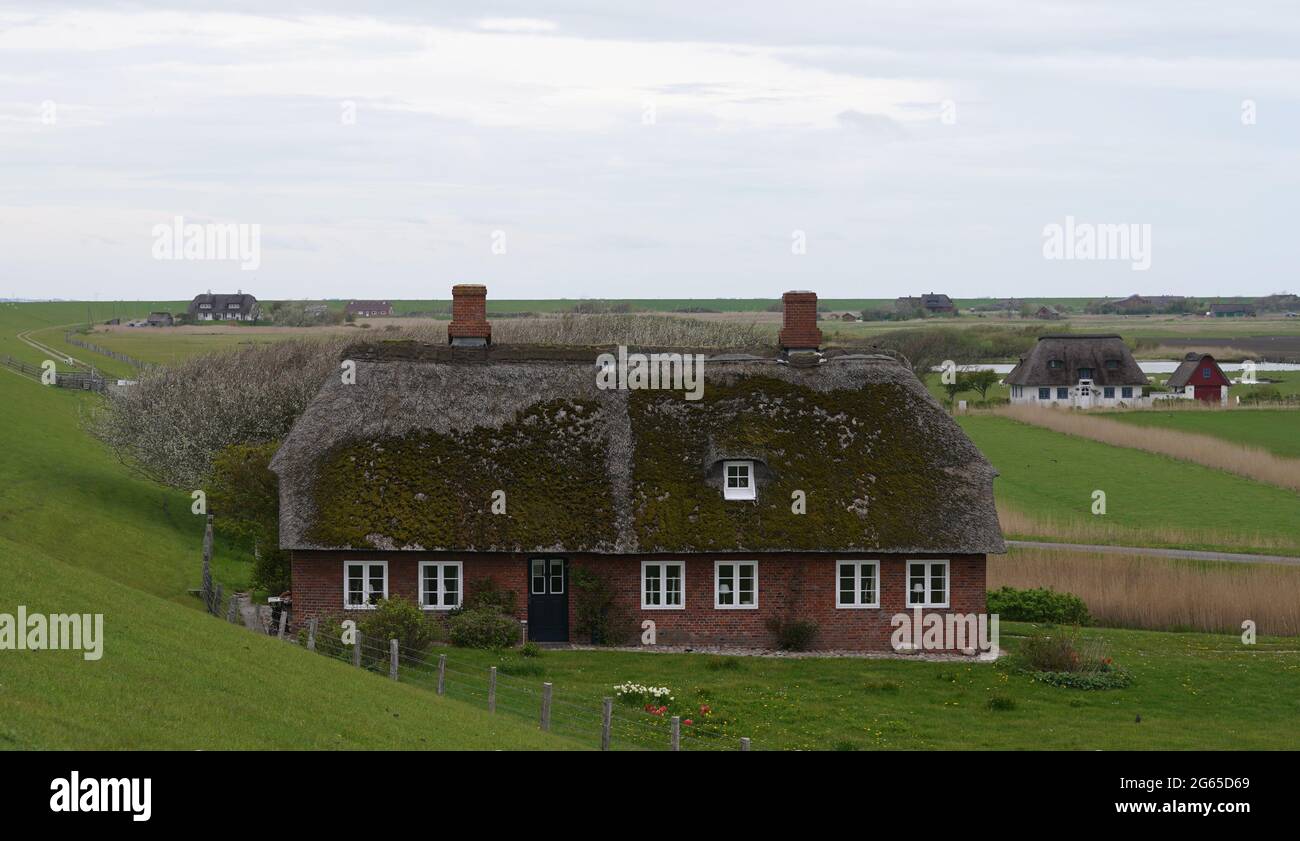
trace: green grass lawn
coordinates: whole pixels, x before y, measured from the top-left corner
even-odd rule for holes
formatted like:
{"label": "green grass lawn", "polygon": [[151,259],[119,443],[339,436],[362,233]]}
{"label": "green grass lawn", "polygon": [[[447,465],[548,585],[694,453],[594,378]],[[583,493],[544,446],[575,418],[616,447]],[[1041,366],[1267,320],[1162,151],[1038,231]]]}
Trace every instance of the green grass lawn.
{"label": "green grass lawn", "polygon": [[[36,385],[6,370],[0,374],[0,571],[0,611],[13,615],[20,604],[39,612],[105,613],[105,651],[102,661],[86,662],[77,653],[0,651],[0,747],[35,748],[533,748],[570,746],[518,721],[490,718],[482,711],[377,677],[349,672],[345,666],[206,616],[186,590],[199,584],[202,519],[190,513],[190,497],[135,477],[78,427],[78,414],[91,406],[94,396]],[[229,590],[248,581],[249,559],[219,542],[214,574]]]}
{"label": "green grass lawn", "polygon": [[[961,416],[958,422],[1000,473],[994,485],[997,500],[1031,517],[1059,522],[1079,520],[1116,527],[1135,545],[1179,545],[1156,539],[1148,531],[1163,526],[1213,533],[1213,538],[1184,547],[1251,552],[1253,538],[1259,533],[1300,547],[1300,496],[1285,490],[1186,462],[1136,450],[1119,448],[989,415]],[[1107,512],[1104,516],[1091,515],[1093,490],[1106,492]]]}
{"label": "green grass lawn", "polygon": [[[487,666],[496,665],[511,686],[540,687],[542,680],[554,683],[555,697],[591,713],[570,712],[575,721],[596,721],[601,697],[614,696],[613,686],[627,681],[669,687],[676,697],[668,712],[696,722],[684,731],[684,749],[735,749],[741,736],[751,737],[755,749],[1295,749],[1300,747],[1300,695],[1284,689],[1300,679],[1300,658],[1293,640],[1274,638],[1246,647],[1237,636],[1086,629],[1083,636],[1104,640],[1110,657],[1134,674],[1135,682],[1126,689],[1089,692],[1037,683],[1010,668],[1008,663],[942,662],[893,659],[737,657],[609,651],[546,651],[539,657],[445,648],[449,663],[486,684]],[[640,722],[622,729],[624,742],[640,742],[668,741],[667,720],[615,702],[616,718]],[[1014,650],[1031,626],[1005,622],[1002,645]],[[1011,699],[1015,709],[992,711],[988,700],[995,696]],[[533,704],[520,701],[520,717],[536,714]],[[711,707],[709,715],[700,716],[700,705]]]}
{"label": "green grass lawn", "polygon": [[1283,457],[1300,458],[1300,411],[1288,410],[1247,410],[1221,411],[1140,411],[1111,413],[1108,417],[1137,426],[1155,427],[1211,436],[1236,444],[1263,448]]}

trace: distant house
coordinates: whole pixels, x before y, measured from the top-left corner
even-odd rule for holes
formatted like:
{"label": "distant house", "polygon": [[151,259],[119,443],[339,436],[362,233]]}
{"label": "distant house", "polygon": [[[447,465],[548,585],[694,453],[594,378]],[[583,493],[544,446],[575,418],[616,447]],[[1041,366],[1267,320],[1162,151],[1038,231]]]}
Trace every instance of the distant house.
{"label": "distant house", "polygon": [[1033,317],[1042,320],[1059,320],[1063,317],[1059,311],[1052,307],[1044,305],[1035,312]]}
{"label": "distant house", "polygon": [[1211,317],[1241,317],[1254,316],[1256,312],[1254,307],[1246,304],[1212,304],[1207,314]]}
{"label": "distant house", "polygon": [[[270,465],[279,478],[280,545],[291,557],[292,627],[363,617],[382,600],[399,595],[418,604],[433,624],[494,589],[519,595],[510,611],[536,642],[591,643],[593,630],[580,626],[579,574],[604,578],[611,600],[605,641],[638,640],[642,645],[775,647],[781,622],[814,622],[813,648],[890,651],[897,613],[924,613],[942,627],[986,611],[986,555],[1006,551],[993,501],[994,468],[906,365],[889,356],[824,349],[813,292],[786,292],[777,343],[748,355],[719,350],[701,369],[703,391],[698,402],[671,388],[605,390],[601,374],[616,370],[597,350],[492,343],[485,286],[455,286],[447,344],[367,342],[342,351],[359,366],[355,384],[331,376],[296,421]],[[792,514],[791,500],[805,491],[817,517]],[[491,513],[498,485],[509,495],[508,515]],[[960,636],[935,644],[961,650]]]}
{"label": "distant house", "polygon": [[169,327],[174,325],[174,319],[171,313],[165,312],[151,312],[146,319],[147,325],[155,327]]}
{"label": "distant house", "polygon": [[1142,392],[1149,382],[1119,335],[1066,335],[1041,336],[1027,356],[1022,358],[1003,381],[1011,388],[1011,403],[1019,404],[1086,408],[1150,403],[1150,398]]}
{"label": "distant house", "polygon": [[1167,387],[1178,397],[1223,405],[1227,405],[1230,380],[1224,373],[1212,355],[1195,352],[1189,352],[1168,380]]}
{"label": "distant house", "polygon": [[260,305],[254,296],[241,292],[233,294],[214,294],[209,292],[195,296],[188,309],[188,315],[192,321],[256,321],[260,315]]}
{"label": "distant house", "polygon": [[357,317],[385,317],[393,315],[393,310],[390,302],[373,300],[354,300],[348,302],[345,308],[345,315]]}
{"label": "distant house", "polygon": [[829,312],[824,315],[824,319],[848,322],[856,322],[860,320],[859,314],[849,311],[842,311],[840,312]]}
{"label": "distant house", "polygon": [[918,309],[934,315],[955,314],[957,309],[951,298],[945,294],[938,294],[930,292],[920,296],[907,296],[899,297],[895,303],[895,308],[901,311]]}

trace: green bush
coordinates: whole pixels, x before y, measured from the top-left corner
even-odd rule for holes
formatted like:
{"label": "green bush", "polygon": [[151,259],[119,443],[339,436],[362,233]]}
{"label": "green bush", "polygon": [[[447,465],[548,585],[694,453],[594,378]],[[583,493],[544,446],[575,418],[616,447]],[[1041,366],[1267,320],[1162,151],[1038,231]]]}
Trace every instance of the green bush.
{"label": "green bush", "polygon": [[1042,671],[1030,673],[1034,680],[1060,687],[1087,690],[1096,690],[1125,688],[1132,683],[1132,676],[1127,670],[1113,666],[1107,669],[1087,672],[1060,672]]}
{"label": "green bush", "polygon": [[462,607],[453,613],[465,612],[482,609],[494,609],[507,615],[516,615],[517,596],[514,591],[502,589],[494,577],[489,576],[478,583],[473,590],[465,599]]}
{"label": "green bush", "polygon": [[818,631],[816,623],[804,620],[786,620],[779,617],[773,617],[768,623],[768,628],[775,635],[778,649],[793,651],[806,651],[810,649]]}
{"label": "green bush", "polygon": [[1072,625],[1088,625],[1091,620],[1085,602],[1076,595],[1040,588],[1019,590],[1005,586],[987,593],[987,609],[990,614],[998,614],[1002,620]]}
{"label": "green bush", "polygon": [[408,656],[422,657],[437,639],[437,627],[427,619],[422,609],[410,600],[396,596],[379,601],[374,611],[368,611],[357,624],[365,639],[385,648],[389,640],[397,639]]}
{"label": "green bush", "polygon": [[575,632],[582,635],[589,635],[592,644],[617,646],[629,643],[634,636],[635,624],[630,614],[618,605],[611,582],[608,577],[583,566],[573,566],[570,577],[570,584],[574,598]]}
{"label": "green bush", "polygon": [[494,607],[483,607],[460,611],[449,619],[449,640],[456,646],[473,648],[496,649],[511,647],[517,643],[521,634],[521,628],[518,620]]}
{"label": "green bush", "polygon": [[534,642],[531,641],[527,642],[521,647],[520,652],[521,656],[530,658],[542,656],[542,649]]}

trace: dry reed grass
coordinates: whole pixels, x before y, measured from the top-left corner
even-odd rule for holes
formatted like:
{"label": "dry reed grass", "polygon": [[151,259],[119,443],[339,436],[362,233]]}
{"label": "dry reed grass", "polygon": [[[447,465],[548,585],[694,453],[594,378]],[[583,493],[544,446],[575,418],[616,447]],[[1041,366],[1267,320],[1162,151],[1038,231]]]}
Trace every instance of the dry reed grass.
{"label": "dry reed grass", "polygon": [[1092,519],[1035,518],[1000,503],[996,507],[1003,534],[1018,537],[1039,538],[1051,542],[1184,548],[1236,547],[1234,551],[1245,549],[1268,550],[1300,550],[1300,544],[1272,533],[1234,531],[1230,532],[1214,529],[1189,529],[1166,525],[1121,526]]}
{"label": "dry reed grass", "polygon": [[1294,491],[1300,491],[1300,459],[1279,457],[1263,449],[1228,442],[1220,438],[1166,429],[1130,425],[1100,416],[1063,409],[1055,409],[1027,406],[1009,406],[993,410],[993,414],[1020,422],[1111,445],[1141,450],[1195,463]]}
{"label": "dry reed grass", "polygon": [[1260,635],[1300,636],[1300,568],[1277,565],[1221,564],[1113,554],[1083,553],[1055,550],[1012,549],[1006,556],[991,556],[988,562],[988,587],[1044,587],[1081,596],[1098,625],[1143,629],[1239,633],[1244,620],[1253,620]]}

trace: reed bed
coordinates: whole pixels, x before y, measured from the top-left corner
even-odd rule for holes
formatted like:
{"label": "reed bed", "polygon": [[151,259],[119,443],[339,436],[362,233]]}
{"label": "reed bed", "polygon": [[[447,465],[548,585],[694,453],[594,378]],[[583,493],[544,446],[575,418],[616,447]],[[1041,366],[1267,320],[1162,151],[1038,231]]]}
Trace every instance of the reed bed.
{"label": "reed bed", "polygon": [[993,410],[993,414],[1024,423],[1114,446],[1136,449],[1202,465],[1294,491],[1300,491],[1300,459],[1279,457],[1263,449],[1232,443],[1212,436],[1125,424],[1100,416],[1067,410],[1025,406],[1009,406]]}
{"label": "reed bed", "polygon": [[1235,531],[1230,532],[1217,529],[1189,529],[1166,525],[1122,526],[1096,520],[1044,518],[1035,518],[999,503],[997,509],[1002,532],[1010,537],[1038,538],[1051,542],[1149,546],[1175,548],[1197,548],[1236,547],[1236,551],[1243,549],[1297,551],[1300,547],[1294,541],[1271,533]]}
{"label": "reed bed", "polygon": [[988,562],[988,587],[1049,588],[1081,596],[1098,625],[1139,629],[1241,633],[1243,621],[1252,620],[1261,635],[1300,636],[1300,567],[1200,562],[1116,554],[1084,553],[1058,550],[1013,549],[1005,556],[991,556]]}

